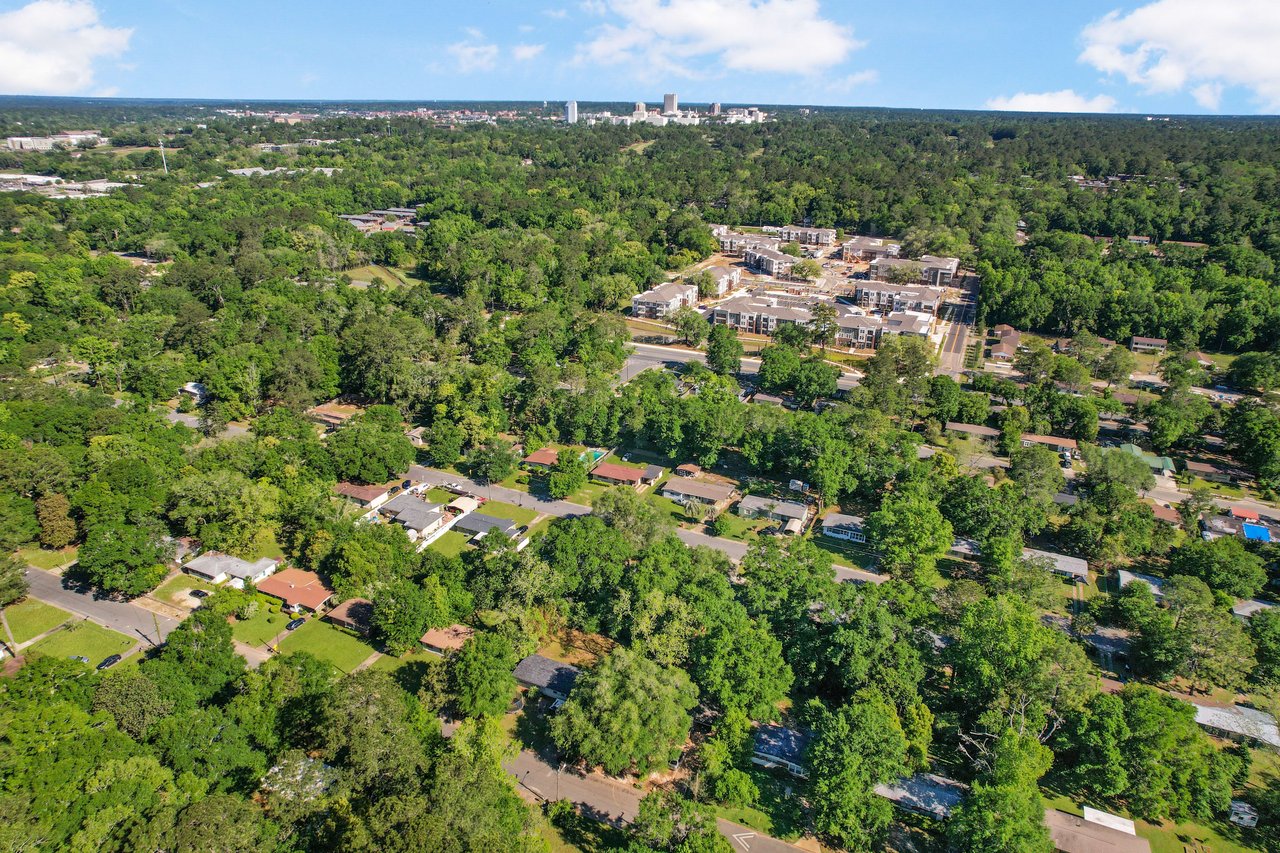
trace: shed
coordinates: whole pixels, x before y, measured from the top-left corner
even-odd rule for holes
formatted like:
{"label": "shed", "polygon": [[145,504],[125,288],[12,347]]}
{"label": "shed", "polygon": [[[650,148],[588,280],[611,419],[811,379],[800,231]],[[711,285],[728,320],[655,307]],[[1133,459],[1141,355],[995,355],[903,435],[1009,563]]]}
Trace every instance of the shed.
{"label": "shed", "polygon": [[580,673],[578,668],[538,654],[533,654],[520,661],[514,671],[514,676],[519,684],[526,688],[538,689],[540,693],[559,699],[566,699],[571,691]]}
{"label": "shed", "polygon": [[676,476],[685,477],[696,477],[700,475],[702,470],[697,464],[691,463],[683,463],[675,468],[675,472]]}

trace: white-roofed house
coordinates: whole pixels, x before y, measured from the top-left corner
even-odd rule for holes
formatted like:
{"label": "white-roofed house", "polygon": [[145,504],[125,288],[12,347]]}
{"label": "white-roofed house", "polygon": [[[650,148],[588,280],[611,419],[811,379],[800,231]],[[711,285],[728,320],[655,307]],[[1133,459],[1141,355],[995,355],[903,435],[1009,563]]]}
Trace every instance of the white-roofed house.
{"label": "white-roofed house", "polygon": [[208,582],[217,585],[225,583],[236,588],[243,588],[246,582],[255,584],[274,573],[279,565],[276,560],[265,557],[253,562],[248,561],[216,551],[207,551],[183,565],[183,570]]}

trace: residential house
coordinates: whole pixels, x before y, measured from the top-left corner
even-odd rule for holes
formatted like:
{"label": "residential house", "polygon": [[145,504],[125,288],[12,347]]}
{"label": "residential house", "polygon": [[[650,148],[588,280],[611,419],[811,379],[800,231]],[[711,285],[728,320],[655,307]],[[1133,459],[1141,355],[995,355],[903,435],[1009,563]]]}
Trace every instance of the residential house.
{"label": "residential house", "polygon": [[965,435],[970,435],[984,439],[995,439],[1000,437],[1001,430],[981,425],[961,423],[959,422],[947,422],[945,425],[945,431]]}
{"label": "residential house", "polygon": [[829,537],[857,543],[866,543],[866,537],[864,528],[865,524],[863,517],[835,512],[826,515],[821,521],[822,529],[822,535]]}
{"label": "residential house", "polygon": [[912,776],[901,778],[897,782],[877,785],[873,790],[878,795],[888,800],[897,807],[909,812],[940,820],[949,818],[954,810],[962,803],[969,791],[968,787],[960,782],[930,773],[918,773]]}
{"label": "residential house", "polygon": [[295,568],[287,568],[266,578],[257,585],[258,591],[281,601],[291,612],[300,612],[304,610],[318,613],[327,605],[334,595],[333,590],[327,587],[317,573]]}
{"label": "residential house", "polygon": [[1262,711],[1239,705],[1221,707],[1190,703],[1196,708],[1195,721],[1211,735],[1236,742],[1253,744],[1280,752],[1280,730],[1272,716]]}
{"label": "residential house", "polygon": [[1229,821],[1234,824],[1244,827],[1256,827],[1259,819],[1259,813],[1257,809],[1244,801],[1232,800],[1230,804]]}
{"label": "residential house", "polygon": [[474,629],[460,624],[455,624],[444,628],[434,628],[427,631],[420,639],[420,643],[425,650],[440,656],[459,650],[475,633]]}
{"label": "residential house", "polygon": [[736,491],[732,485],[715,483],[699,479],[671,478],[663,485],[662,496],[681,504],[700,503],[716,506],[730,500]]}
{"label": "residential house", "polygon": [[674,471],[675,476],[689,478],[701,476],[702,470],[697,464],[691,463],[684,463],[677,466]]}
{"label": "residential house", "polygon": [[1232,609],[1232,614],[1241,619],[1247,621],[1258,613],[1272,609],[1277,605],[1258,599],[1237,600]]}
{"label": "residential house", "polygon": [[550,470],[557,464],[558,458],[558,451],[552,447],[544,447],[530,453],[522,459],[522,464],[527,468]]}
{"label": "residential house", "polygon": [[206,387],[204,383],[196,381],[192,381],[184,384],[179,390],[179,394],[190,397],[196,406],[203,406],[207,400],[209,395]]}
{"label": "residential house", "polygon": [[1143,450],[1139,447],[1131,443],[1124,443],[1120,445],[1119,450],[1140,459],[1157,475],[1171,475],[1177,470],[1172,458],[1161,456],[1156,456]]}
{"label": "residential house", "polygon": [[373,603],[367,599],[361,598],[352,598],[338,605],[328,612],[323,618],[337,626],[365,636],[370,633],[373,611]]}
{"label": "residential house", "polygon": [[803,504],[789,501],[782,501],[755,495],[748,495],[743,497],[736,507],[737,515],[746,518],[767,518],[781,523],[785,532],[792,533],[801,533],[809,515],[809,507]]}
{"label": "residential house", "polygon": [[540,694],[550,696],[555,699],[563,700],[567,698],[580,672],[578,668],[538,654],[533,654],[518,662],[513,674],[518,684],[527,689],[537,689]]}
{"label": "residential house", "polygon": [[591,477],[613,485],[620,485],[636,487],[641,484],[643,477],[643,472],[638,469],[614,463],[605,462],[598,465],[590,473]]}
{"label": "residential house", "polygon": [[835,244],[837,230],[829,228],[820,228],[796,225],[789,225],[780,229],[779,236],[783,241],[792,241],[802,245],[821,246],[831,246]]}
{"label": "residential house", "polygon": [[1031,548],[1024,548],[1022,552],[1022,558],[1046,563],[1048,569],[1055,574],[1068,578],[1075,582],[1088,583],[1088,563],[1083,559]]}
{"label": "residential house", "polygon": [[1230,484],[1237,482],[1238,472],[1211,462],[1203,462],[1188,460],[1185,464],[1185,470],[1205,481]]}
{"label": "residential house", "polygon": [[650,464],[645,467],[641,474],[641,484],[650,485],[657,482],[664,474],[665,470],[662,466],[655,464]]}
{"label": "residential house", "polygon": [[841,258],[846,261],[871,261],[879,257],[898,257],[901,251],[901,245],[884,239],[864,236],[855,236],[841,245]]}
{"label": "residential house", "polygon": [[1136,835],[1136,829],[1120,827],[1125,824],[1132,828],[1132,822],[1085,807],[1085,816],[1081,817],[1054,809],[1046,809],[1043,819],[1055,849],[1063,853],[1151,853],[1150,841]]}
{"label": "residential house", "polygon": [[427,539],[440,530],[451,520],[452,516],[444,511],[443,505],[430,502],[412,493],[403,492],[377,510],[380,515],[406,528],[410,541],[416,542]]}
{"label": "residential house", "polygon": [[388,501],[391,495],[391,490],[399,484],[394,481],[382,484],[369,485],[346,482],[338,483],[334,488],[334,492],[363,508],[376,509]]}
{"label": "residential house", "polygon": [[1047,446],[1059,453],[1067,452],[1075,455],[1078,451],[1078,442],[1074,439],[1052,436],[1047,436],[1027,433],[1021,435],[1021,446],[1029,447],[1036,443]]}
{"label": "residential house", "polygon": [[990,347],[990,358],[992,361],[1005,362],[1011,362],[1017,357],[1018,345],[1011,341],[999,341]]}
{"label": "residential house", "polygon": [[251,562],[216,551],[207,551],[185,564],[182,568],[188,573],[216,585],[226,583],[234,588],[243,589],[246,583],[256,584],[276,571],[278,564],[276,560],[265,557]]}
{"label": "residential house", "polygon": [[1166,339],[1138,336],[1132,336],[1130,344],[1130,349],[1135,352],[1142,352],[1162,354],[1166,351],[1168,343]]}
{"label": "residential house", "polygon": [[662,319],[683,307],[694,305],[698,299],[698,290],[696,285],[676,282],[666,282],[637,295],[632,298],[632,314],[637,317],[653,319]]}
{"label": "residential house", "polygon": [[472,512],[460,517],[454,524],[454,529],[469,534],[475,539],[479,539],[495,530],[509,538],[515,538],[520,531],[519,525],[508,519],[500,518],[477,512]]}
{"label": "residential house", "polygon": [[767,275],[780,278],[789,276],[792,268],[798,259],[792,256],[770,248],[759,246],[746,249],[743,256],[746,264]]}
{"label": "residential house", "polygon": [[1182,518],[1179,512],[1175,509],[1169,506],[1152,501],[1148,503],[1152,508],[1153,513],[1156,519],[1162,523],[1175,527],[1182,527]]}
{"label": "residential house", "polygon": [[799,778],[807,778],[807,770],[805,764],[805,754],[812,737],[810,733],[795,730],[778,725],[766,724],[757,727],[753,743],[752,763],[767,768],[780,768]]}
{"label": "residential house", "polygon": [[1151,591],[1157,603],[1163,600],[1165,583],[1163,579],[1150,575],[1121,569],[1116,571],[1116,581],[1118,588],[1122,590],[1132,583],[1139,583],[1148,587]]}

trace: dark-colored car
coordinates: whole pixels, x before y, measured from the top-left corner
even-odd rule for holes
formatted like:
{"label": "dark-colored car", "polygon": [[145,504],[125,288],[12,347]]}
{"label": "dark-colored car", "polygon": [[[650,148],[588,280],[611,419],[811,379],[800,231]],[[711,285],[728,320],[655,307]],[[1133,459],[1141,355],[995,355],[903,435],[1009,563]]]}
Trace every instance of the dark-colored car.
{"label": "dark-colored car", "polygon": [[302,617],[291,620],[286,626],[286,630],[292,631],[302,626],[306,621],[306,619]]}
{"label": "dark-colored car", "polygon": [[99,671],[107,669],[113,666],[123,658],[118,654],[112,654],[99,663],[96,668]]}
{"label": "dark-colored car", "polygon": [[209,596],[210,594],[207,590],[197,589],[191,592],[191,597],[198,599],[203,599]]}

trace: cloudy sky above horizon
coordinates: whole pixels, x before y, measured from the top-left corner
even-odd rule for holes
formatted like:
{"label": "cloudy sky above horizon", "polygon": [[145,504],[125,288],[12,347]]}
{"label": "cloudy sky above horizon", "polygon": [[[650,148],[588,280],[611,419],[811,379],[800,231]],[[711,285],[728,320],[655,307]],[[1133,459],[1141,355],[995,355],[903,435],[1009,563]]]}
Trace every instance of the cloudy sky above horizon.
{"label": "cloudy sky above horizon", "polygon": [[289,0],[0,0],[0,93],[234,99],[522,100],[659,101],[663,92],[678,92],[682,101],[1087,112],[1280,114],[1280,1],[1253,0],[1080,0],[1056,4],[1002,0],[900,0],[890,3],[855,0],[487,0],[368,4]]}

